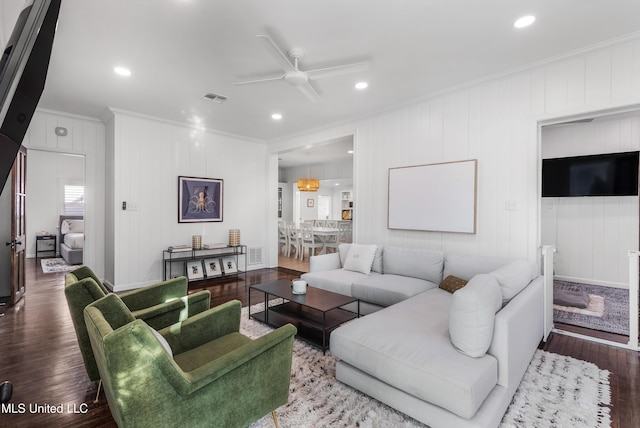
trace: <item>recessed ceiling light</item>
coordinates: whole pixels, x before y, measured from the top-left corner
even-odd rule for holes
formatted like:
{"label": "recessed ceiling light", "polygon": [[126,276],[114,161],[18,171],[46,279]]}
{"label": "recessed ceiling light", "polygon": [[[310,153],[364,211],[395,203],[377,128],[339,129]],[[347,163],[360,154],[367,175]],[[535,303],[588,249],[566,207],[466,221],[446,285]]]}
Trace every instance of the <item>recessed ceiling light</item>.
{"label": "recessed ceiling light", "polygon": [[278,113],[275,113],[271,115],[272,119],[276,120],[280,120],[282,119],[282,115]]}
{"label": "recessed ceiling light", "polygon": [[348,152],[348,154],[352,154],[355,152],[352,150],[348,150],[347,154]]}
{"label": "recessed ceiling light", "polygon": [[368,87],[368,83],[363,81],[361,82],[356,83],[355,88],[361,90],[366,89]]}
{"label": "recessed ceiling light", "polygon": [[524,16],[520,18],[514,22],[514,27],[517,28],[523,28],[528,26],[532,24],[536,20],[535,16],[529,15],[528,16]]}
{"label": "recessed ceiling light", "polygon": [[122,76],[129,76],[131,75],[131,71],[128,69],[124,67],[115,67],[114,70],[115,73]]}

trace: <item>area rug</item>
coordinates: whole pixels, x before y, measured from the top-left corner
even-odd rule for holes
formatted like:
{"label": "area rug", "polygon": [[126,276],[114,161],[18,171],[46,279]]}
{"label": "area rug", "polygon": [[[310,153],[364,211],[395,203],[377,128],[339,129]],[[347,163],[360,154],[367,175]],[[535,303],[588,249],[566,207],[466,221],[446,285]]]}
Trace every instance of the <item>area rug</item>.
{"label": "area rug", "polygon": [[63,258],[48,258],[46,259],[41,259],[41,263],[42,269],[44,273],[66,272],[77,269],[81,265],[68,265]]}
{"label": "area rug", "polygon": [[571,312],[564,310],[559,310],[554,307],[553,316],[554,322],[578,326],[595,330],[622,335],[629,335],[629,294],[627,289],[583,284],[559,280],[554,280],[554,289],[582,290],[586,292],[590,295],[596,295],[602,297],[604,304],[604,308],[602,316],[593,316],[575,311]]}
{"label": "area rug", "polygon": [[[605,428],[610,426],[609,406],[610,402],[609,372],[600,369],[593,364],[572,358],[538,350],[535,355],[513,400],[501,424],[501,428],[548,427]],[[294,344],[289,402],[276,410],[279,426],[283,428],[318,427],[426,427],[423,424],[348,386],[341,383],[335,379],[335,358],[329,352],[325,355],[320,351],[300,340],[295,339]],[[273,330],[264,324],[248,319],[246,306],[242,311],[241,332],[250,337],[257,338]],[[274,427],[271,415],[267,415],[250,426],[252,428],[270,428]],[[252,312],[262,310],[256,305]]]}

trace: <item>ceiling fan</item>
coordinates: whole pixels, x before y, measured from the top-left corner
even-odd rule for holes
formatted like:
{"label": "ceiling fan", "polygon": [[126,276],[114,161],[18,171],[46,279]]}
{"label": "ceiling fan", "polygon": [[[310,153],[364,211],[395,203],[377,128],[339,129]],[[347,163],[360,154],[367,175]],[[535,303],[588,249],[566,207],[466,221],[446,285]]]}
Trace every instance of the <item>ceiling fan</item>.
{"label": "ceiling fan", "polygon": [[278,62],[282,66],[284,73],[274,77],[233,83],[236,85],[242,85],[282,80],[296,87],[311,101],[315,103],[321,100],[320,96],[310,84],[310,80],[332,77],[347,74],[367,71],[369,67],[367,62],[363,62],[310,70],[303,71],[299,69],[298,64],[300,59],[304,57],[304,51],[298,48],[294,48],[288,51],[288,55],[285,55],[282,51],[268,35],[257,35],[256,37],[261,41],[267,50]]}

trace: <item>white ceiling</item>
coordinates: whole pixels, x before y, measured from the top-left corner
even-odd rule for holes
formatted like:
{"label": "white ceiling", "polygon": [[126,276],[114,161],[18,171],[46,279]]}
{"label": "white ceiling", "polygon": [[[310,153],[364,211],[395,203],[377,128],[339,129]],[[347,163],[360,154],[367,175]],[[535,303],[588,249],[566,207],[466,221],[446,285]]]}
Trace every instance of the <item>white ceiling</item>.
{"label": "white ceiling", "polygon": [[[64,0],[48,77],[40,107],[100,118],[107,106],[263,140],[271,140],[373,114],[429,95],[442,90],[640,30],[640,0],[398,0],[392,1],[344,0]],[[255,36],[268,33],[285,50],[298,46],[306,51],[301,70],[369,60],[370,71],[312,82],[323,101],[313,104],[295,88],[282,81],[246,86],[232,86],[235,81],[278,75],[280,67]],[[534,14],[538,19],[530,28],[514,30],[513,21],[524,14]],[[214,104],[201,98],[210,91],[229,97],[224,104]],[[126,79],[113,73],[113,67],[120,65],[130,68],[133,74]],[[358,92],[352,87],[359,80],[369,81],[369,89]],[[274,111],[284,115],[278,123],[270,117]]]}

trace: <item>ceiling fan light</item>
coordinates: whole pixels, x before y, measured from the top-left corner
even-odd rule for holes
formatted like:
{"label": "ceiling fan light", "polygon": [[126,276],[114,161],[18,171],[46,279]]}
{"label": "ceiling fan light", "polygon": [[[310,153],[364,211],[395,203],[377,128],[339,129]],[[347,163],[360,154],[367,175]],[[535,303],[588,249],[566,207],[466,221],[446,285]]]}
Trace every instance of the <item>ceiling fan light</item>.
{"label": "ceiling fan light", "polygon": [[319,180],[317,179],[305,178],[307,179],[298,179],[297,184],[299,191],[308,192],[314,192],[318,190],[320,186]]}

